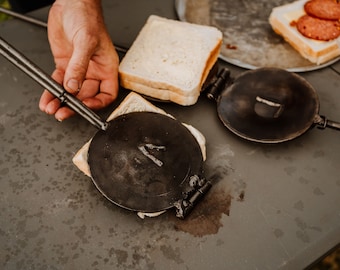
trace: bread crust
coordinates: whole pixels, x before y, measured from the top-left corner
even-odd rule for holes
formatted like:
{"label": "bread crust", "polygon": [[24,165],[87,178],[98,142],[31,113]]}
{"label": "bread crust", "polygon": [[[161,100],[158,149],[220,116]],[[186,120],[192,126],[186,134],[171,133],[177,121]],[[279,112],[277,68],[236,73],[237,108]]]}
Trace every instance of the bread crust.
{"label": "bread crust", "polygon": [[[216,45],[212,50],[205,66],[207,66],[202,74],[200,85],[202,87],[206,80],[211,70],[215,64],[218,58],[220,51],[220,50],[222,43],[222,39],[216,43]],[[200,90],[202,90],[201,88]]]}
{"label": "bread crust", "polygon": [[180,94],[173,90],[162,89],[158,88],[154,88],[146,84],[135,82],[137,81],[131,81],[126,79],[121,85],[125,88],[128,89],[132,89],[133,91],[143,95],[157,99],[161,101],[166,101],[173,102],[179,104],[183,106],[188,106],[196,103],[199,97],[199,94],[193,95],[188,95]]}

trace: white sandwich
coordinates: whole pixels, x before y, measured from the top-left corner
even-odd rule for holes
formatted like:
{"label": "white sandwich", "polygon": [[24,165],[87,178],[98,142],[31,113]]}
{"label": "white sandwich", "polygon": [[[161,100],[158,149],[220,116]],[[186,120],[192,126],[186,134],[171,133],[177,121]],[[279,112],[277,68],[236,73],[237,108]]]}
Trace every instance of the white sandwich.
{"label": "white sandwich", "polygon": [[155,15],[151,15],[121,62],[119,68],[120,83],[122,87],[156,99],[170,101],[185,106],[195,104],[200,94],[202,86],[208,76],[209,72],[216,62],[218,58],[222,41],[222,34],[217,28],[213,27],[194,24],[163,18]]}
{"label": "white sandwich", "polygon": [[[161,109],[155,106],[146,100],[141,96],[135,93],[131,92],[122,102],[111,114],[106,121],[109,121],[123,114],[134,112],[143,112],[143,111],[159,113],[174,118]],[[90,139],[76,154],[72,159],[73,163],[77,166],[79,170],[89,177],[91,176],[90,168],[87,159],[88,150],[91,142]],[[199,144],[202,153],[203,161],[205,161],[206,157],[205,137],[202,134],[202,133],[192,126],[187,124],[183,124],[192,134],[195,138]],[[143,218],[146,216],[153,217],[158,215],[164,212],[163,210],[162,212],[152,213],[137,213],[139,217]]]}
{"label": "white sandwich", "polygon": [[326,41],[313,40],[302,35],[295,27],[293,22],[296,22],[302,15],[306,14],[304,9],[304,5],[309,0],[300,0],[292,3],[277,7],[274,8],[271,13],[269,18],[269,22],[276,33],[280,35],[294,48],[305,58],[311,62],[319,65],[329,61],[339,56],[340,56],[340,38],[332,40]]}

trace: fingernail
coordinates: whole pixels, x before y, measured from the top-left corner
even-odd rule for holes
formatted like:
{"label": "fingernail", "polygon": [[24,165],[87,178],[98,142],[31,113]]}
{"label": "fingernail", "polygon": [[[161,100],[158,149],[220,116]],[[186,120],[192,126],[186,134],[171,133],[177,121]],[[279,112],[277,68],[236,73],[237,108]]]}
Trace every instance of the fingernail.
{"label": "fingernail", "polygon": [[78,81],[74,79],[70,79],[67,83],[67,87],[74,92],[78,92],[80,88],[80,85]]}
{"label": "fingernail", "polygon": [[52,115],[51,109],[47,106],[45,110],[45,113],[50,115],[51,113]]}

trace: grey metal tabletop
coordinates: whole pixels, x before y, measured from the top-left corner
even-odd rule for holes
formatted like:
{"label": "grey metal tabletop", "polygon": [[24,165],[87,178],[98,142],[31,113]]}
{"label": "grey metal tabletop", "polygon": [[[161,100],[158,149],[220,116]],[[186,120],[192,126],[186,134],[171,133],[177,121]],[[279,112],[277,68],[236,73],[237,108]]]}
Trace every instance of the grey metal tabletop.
{"label": "grey metal tabletop", "polygon": [[[173,115],[181,121],[193,125],[206,137],[207,159],[204,165],[206,177],[214,182],[213,187],[204,199],[185,220],[178,219],[172,210],[156,218],[140,219],[135,213],[121,208],[107,201],[97,190],[91,180],[73,165],[72,156],[96,133],[96,128],[78,115],[61,123],[39,111],[38,102],[43,89],[1,56],[0,63],[1,97],[0,102],[0,269],[205,269],[301,269],[305,268],[340,242],[340,132],[332,129],[321,130],[313,128],[293,141],[272,145],[249,142],[236,136],[227,130],[219,120],[214,103],[202,95],[196,105],[188,107],[167,103],[153,103]],[[170,18],[176,18],[173,1],[137,0],[124,1],[104,0],[103,5],[106,22],[114,43],[129,47],[151,13]],[[46,29],[13,19],[0,24],[0,35],[21,51],[29,58],[47,72],[51,72],[54,65],[46,34]],[[310,82],[317,91],[320,101],[320,113],[340,122],[340,62],[328,67],[299,74]],[[116,103],[100,112],[101,117],[105,117],[115,108],[128,92],[122,88]],[[246,70],[221,61],[220,65],[230,68],[233,77]],[[48,7],[31,13],[35,17],[46,21]]]}

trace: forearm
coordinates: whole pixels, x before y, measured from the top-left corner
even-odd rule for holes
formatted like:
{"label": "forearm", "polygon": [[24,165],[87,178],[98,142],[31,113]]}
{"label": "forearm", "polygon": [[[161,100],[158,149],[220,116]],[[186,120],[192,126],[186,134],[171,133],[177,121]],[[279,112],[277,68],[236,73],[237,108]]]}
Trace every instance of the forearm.
{"label": "forearm", "polygon": [[53,5],[52,7],[55,8],[59,8],[63,10],[65,12],[74,12],[75,17],[77,13],[81,13],[85,14],[89,17],[95,18],[101,20],[103,19],[102,12],[101,4],[101,0],[56,0]]}

